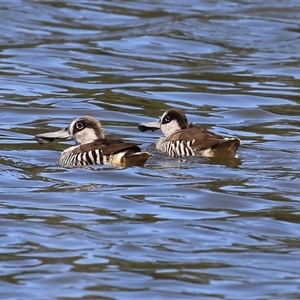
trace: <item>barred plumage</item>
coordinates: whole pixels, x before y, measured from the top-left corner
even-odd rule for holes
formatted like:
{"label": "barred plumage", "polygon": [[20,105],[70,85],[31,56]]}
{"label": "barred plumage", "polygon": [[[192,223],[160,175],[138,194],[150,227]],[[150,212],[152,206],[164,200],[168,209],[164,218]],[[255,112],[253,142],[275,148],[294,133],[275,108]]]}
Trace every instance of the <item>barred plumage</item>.
{"label": "barred plumage", "polygon": [[102,164],[108,164],[109,160],[109,157],[105,156],[102,155],[102,151],[98,150],[100,149],[97,149],[93,150],[77,154],[75,154],[72,152],[67,152],[62,154],[59,163],[62,166],[70,166],[74,165],[79,166],[89,165]]}
{"label": "barred plumage", "polygon": [[195,141],[194,139],[190,141],[168,141],[164,136],[157,141],[156,146],[157,149],[167,154],[172,157],[176,157],[193,156],[196,154],[192,147],[192,146]]}

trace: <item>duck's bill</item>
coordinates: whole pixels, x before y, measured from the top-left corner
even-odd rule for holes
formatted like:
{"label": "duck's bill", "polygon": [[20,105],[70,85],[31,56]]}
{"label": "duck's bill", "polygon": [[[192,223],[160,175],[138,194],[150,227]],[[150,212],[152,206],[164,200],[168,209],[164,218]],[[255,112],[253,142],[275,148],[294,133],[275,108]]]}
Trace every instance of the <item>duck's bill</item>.
{"label": "duck's bill", "polygon": [[66,140],[71,138],[70,134],[69,133],[68,128],[54,132],[44,133],[36,135],[35,138],[38,142],[40,144],[49,142],[53,142],[55,140]]}
{"label": "duck's bill", "polygon": [[158,129],[160,129],[160,121],[156,121],[158,122],[142,123],[138,124],[138,129],[143,132],[147,131],[149,130],[154,131]]}

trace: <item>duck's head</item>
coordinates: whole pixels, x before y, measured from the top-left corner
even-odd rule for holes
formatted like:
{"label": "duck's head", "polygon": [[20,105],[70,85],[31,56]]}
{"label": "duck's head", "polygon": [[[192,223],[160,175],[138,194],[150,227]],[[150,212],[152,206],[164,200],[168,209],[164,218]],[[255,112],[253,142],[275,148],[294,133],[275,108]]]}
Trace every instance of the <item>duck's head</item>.
{"label": "duck's head", "polygon": [[44,143],[49,141],[60,140],[65,140],[73,138],[79,145],[89,143],[99,139],[103,139],[105,136],[100,122],[94,118],[89,116],[82,116],[75,119],[71,122],[69,126],[64,129],[58,131],[39,134],[35,136],[35,137],[39,143]]}
{"label": "duck's head", "polygon": [[161,130],[164,136],[168,136],[173,134],[178,131],[184,129],[188,127],[188,122],[186,116],[183,111],[182,111],[178,109],[169,109],[169,110],[165,112],[159,120],[155,122],[146,123],[142,123],[138,125],[139,130],[143,132],[149,130],[153,131],[158,129],[162,129]]}

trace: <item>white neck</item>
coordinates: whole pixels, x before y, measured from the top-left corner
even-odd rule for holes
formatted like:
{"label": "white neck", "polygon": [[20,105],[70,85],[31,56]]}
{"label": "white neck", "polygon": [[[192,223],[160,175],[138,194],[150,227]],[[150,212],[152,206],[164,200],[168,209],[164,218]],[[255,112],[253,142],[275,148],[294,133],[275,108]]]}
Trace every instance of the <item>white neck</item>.
{"label": "white neck", "polygon": [[79,145],[84,144],[92,142],[98,139],[97,135],[96,135],[94,130],[91,128],[85,128],[85,129],[79,132],[74,135],[74,138]]}
{"label": "white neck", "polygon": [[163,133],[166,137],[171,135],[180,130],[180,128],[178,124],[177,120],[172,120],[170,123],[164,124],[161,125],[161,129]]}

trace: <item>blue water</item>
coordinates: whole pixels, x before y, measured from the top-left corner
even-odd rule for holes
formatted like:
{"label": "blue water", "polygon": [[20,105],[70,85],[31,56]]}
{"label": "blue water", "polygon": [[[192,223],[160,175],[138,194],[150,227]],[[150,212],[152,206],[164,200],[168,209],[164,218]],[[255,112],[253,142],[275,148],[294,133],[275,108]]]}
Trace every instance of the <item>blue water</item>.
{"label": "blue water", "polygon": [[[239,1],[207,2],[134,1],[34,2],[22,0],[0,3],[1,44],[0,109],[0,221],[1,255],[0,299],[277,299],[300,299],[299,178],[298,162],[299,152],[299,38],[300,12],[297,1],[265,2]],[[32,138],[35,134],[64,128],[79,115],[90,115],[101,120],[107,137],[143,142],[142,148],[153,153],[145,166],[118,170],[108,166],[68,169],[58,166],[59,153],[75,142],[39,144]],[[162,132],[139,132],[137,123],[155,120],[171,107],[184,109],[190,122],[200,124],[219,134],[239,137],[242,141],[238,159],[216,160],[195,157],[182,159],[169,158],[155,149],[155,142]]]}

